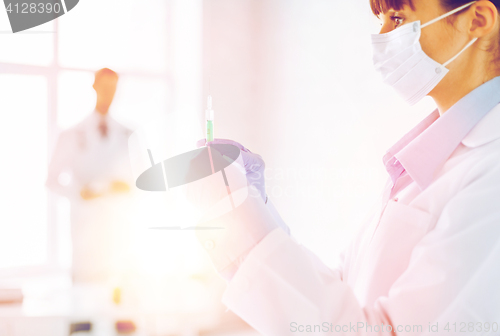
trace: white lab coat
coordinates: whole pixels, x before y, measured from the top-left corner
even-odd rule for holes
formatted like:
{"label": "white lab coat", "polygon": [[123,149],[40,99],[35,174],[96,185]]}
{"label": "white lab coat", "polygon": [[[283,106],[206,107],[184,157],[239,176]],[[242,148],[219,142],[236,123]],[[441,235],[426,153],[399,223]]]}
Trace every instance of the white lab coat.
{"label": "white lab coat", "polygon": [[[349,247],[343,254],[341,266],[334,270],[328,268],[313,254],[280,229],[273,230],[251,251],[230,282],[223,298],[224,304],[264,335],[389,335],[391,332],[380,332],[380,325],[390,325],[398,335],[483,335],[485,324],[496,322],[500,333],[500,162],[500,105],[487,114],[464,139],[436,175],[436,180],[422,192],[414,182],[397,195],[398,199],[389,199],[389,182],[384,192],[379,211],[364,225]],[[359,323],[368,324],[373,328],[352,328]]]}
{"label": "white lab coat", "polygon": [[113,273],[126,270],[129,229],[129,212],[131,199],[129,194],[109,195],[90,200],[83,200],[80,195],[81,188],[86,185],[96,191],[105,190],[113,180],[119,180],[128,182],[132,190],[133,184],[128,157],[128,138],[132,132],[107,115],[107,137],[103,138],[98,128],[100,116],[95,111],[77,125],[60,133],[49,168],[47,186],[53,191],[68,198],[71,205],[72,265],[74,281],[106,281]]}

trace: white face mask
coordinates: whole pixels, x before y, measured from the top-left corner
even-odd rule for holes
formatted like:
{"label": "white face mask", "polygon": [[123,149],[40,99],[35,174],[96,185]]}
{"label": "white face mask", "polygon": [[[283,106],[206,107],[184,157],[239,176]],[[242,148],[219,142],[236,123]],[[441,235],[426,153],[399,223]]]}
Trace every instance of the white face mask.
{"label": "white face mask", "polygon": [[419,21],[412,22],[404,25],[384,34],[372,34],[373,59],[376,70],[380,72],[385,83],[393,87],[410,105],[414,105],[429,93],[442,79],[449,71],[446,66],[454,60],[477,40],[477,38],[472,39],[462,50],[449,60],[443,64],[439,64],[424,53],[421,47],[420,42],[421,29],[461,10],[475,3],[477,1],[472,1],[430,21],[421,26]]}

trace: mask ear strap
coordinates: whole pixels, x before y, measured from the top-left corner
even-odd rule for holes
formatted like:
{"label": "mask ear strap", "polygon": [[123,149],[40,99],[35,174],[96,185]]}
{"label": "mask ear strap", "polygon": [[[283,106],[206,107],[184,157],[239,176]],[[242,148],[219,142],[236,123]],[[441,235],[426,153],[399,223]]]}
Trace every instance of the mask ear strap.
{"label": "mask ear strap", "polygon": [[445,67],[453,61],[458,57],[478,39],[477,37],[475,38],[473,38],[462,50],[449,60],[442,65]]}
{"label": "mask ear strap", "polygon": [[438,17],[429,21],[422,25],[421,24],[421,28],[423,28],[436,22],[455,13],[477,2],[477,0],[475,0],[473,1],[468,3],[457,8]]}

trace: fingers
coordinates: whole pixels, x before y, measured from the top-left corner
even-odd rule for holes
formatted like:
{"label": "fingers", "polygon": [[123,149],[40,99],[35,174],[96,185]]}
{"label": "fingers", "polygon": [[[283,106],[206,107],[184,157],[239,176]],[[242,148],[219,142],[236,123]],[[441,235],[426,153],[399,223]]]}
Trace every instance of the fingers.
{"label": "fingers", "polygon": [[263,171],[265,168],[265,163],[260,157],[258,158],[254,157],[250,157],[245,164],[245,168],[247,171],[248,172],[256,172]]}
{"label": "fingers", "polygon": [[250,152],[251,154],[251,151],[239,143],[235,141],[229,139],[225,139],[217,138],[207,143],[205,138],[204,138],[197,141],[196,145],[198,148],[209,144],[228,144],[233,145],[237,147],[241,150],[245,152]]}
{"label": "fingers", "polygon": [[242,151],[249,154],[245,154],[245,160],[244,158],[245,168],[249,171],[254,172],[260,170],[265,167],[264,161],[260,155],[252,153],[252,152],[239,143],[229,139],[225,139],[217,138],[207,144],[205,139],[201,139],[197,141],[197,146],[200,147],[210,144],[210,145],[215,144],[228,144],[233,145],[237,147]]}
{"label": "fingers", "polygon": [[245,152],[249,152],[249,150],[239,143],[235,141],[228,139],[223,139],[217,138],[206,144],[228,144],[233,145],[237,147],[241,150]]}
{"label": "fingers", "polygon": [[242,145],[235,141],[227,139],[215,139],[207,144],[228,144],[233,145],[239,148],[242,152],[246,152],[243,155],[244,165],[247,172],[256,172],[264,169],[265,165],[264,161],[260,155],[253,153],[247,149]]}

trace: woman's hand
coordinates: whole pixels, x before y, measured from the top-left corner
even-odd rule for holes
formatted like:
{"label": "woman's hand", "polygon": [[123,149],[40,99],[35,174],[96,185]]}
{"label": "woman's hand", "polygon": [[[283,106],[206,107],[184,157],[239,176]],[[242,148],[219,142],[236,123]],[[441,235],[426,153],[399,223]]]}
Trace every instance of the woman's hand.
{"label": "woman's hand", "polygon": [[236,146],[240,149],[246,173],[247,180],[249,184],[250,190],[254,197],[258,195],[266,202],[265,180],[264,173],[265,168],[265,164],[261,156],[252,152],[239,143],[235,141],[226,139],[215,139],[207,143],[205,139],[200,139],[197,143],[197,147],[201,147],[206,145],[217,144],[228,144]]}

